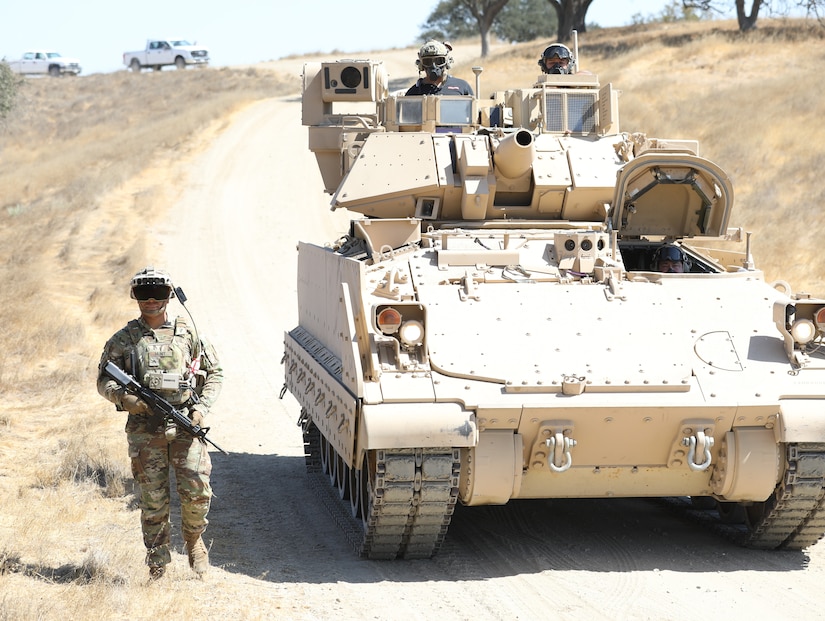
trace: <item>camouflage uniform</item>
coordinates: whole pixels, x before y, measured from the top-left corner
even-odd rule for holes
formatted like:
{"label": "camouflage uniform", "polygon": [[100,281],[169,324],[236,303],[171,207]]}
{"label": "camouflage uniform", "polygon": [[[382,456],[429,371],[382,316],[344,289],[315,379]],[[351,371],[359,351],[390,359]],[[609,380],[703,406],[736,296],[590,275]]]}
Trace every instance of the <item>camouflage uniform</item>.
{"label": "camouflage uniform", "polygon": [[[205,443],[184,432],[166,427],[161,420],[153,416],[128,414],[126,430],[133,475],[140,488],[141,518],[144,542],[148,552],[146,561],[149,566],[164,566],[170,562],[170,465],[174,468],[177,488],[181,504],[182,532],[185,540],[199,536],[205,530],[212,493],[210,485],[211,461]],[[123,389],[101,371],[109,360],[174,405],[200,411],[205,416],[219,394],[223,378],[222,369],[214,349],[203,339],[198,340],[200,347],[195,347],[197,337],[184,319],[179,317],[174,323],[168,322],[154,331],[142,318],[131,321],[107,341],[100,362],[97,384],[98,392],[122,411]],[[170,387],[162,380],[176,375],[184,380]]]}

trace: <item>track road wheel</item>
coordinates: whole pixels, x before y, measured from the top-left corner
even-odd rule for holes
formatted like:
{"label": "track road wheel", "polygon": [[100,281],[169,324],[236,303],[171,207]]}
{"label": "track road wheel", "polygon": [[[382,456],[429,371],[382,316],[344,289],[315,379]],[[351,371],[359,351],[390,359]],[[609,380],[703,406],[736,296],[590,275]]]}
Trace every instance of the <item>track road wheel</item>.
{"label": "track road wheel", "polygon": [[323,435],[319,433],[320,437],[320,456],[321,474],[328,475],[330,469],[329,458],[329,444],[327,440]]}
{"label": "track road wheel", "polygon": [[348,468],[347,470],[349,478],[349,492],[350,508],[352,516],[357,519],[361,517],[360,506],[361,482],[362,482],[361,477],[362,470],[357,470],[353,468]]}
{"label": "track road wheel", "polygon": [[328,468],[327,473],[329,481],[332,487],[335,488],[337,484],[338,456],[332,444],[326,441],[327,463]]}
{"label": "track road wheel", "polygon": [[336,452],[336,484],[339,496],[341,500],[348,500],[351,493],[350,488],[350,470],[349,466],[341,455]]}
{"label": "track road wheel", "polygon": [[364,457],[359,475],[358,494],[359,504],[358,513],[366,532],[368,521],[375,503],[375,467],[374,456],[372,452],[368,452]]}

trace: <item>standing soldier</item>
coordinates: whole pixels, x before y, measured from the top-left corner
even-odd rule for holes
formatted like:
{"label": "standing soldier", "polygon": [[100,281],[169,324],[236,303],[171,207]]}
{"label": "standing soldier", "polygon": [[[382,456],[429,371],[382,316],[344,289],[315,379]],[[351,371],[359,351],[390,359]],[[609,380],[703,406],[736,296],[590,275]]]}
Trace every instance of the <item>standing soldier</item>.
{"label": "standing soldier", "polygon": [[146,560],[151,578],[161,578],[170,559],[170,465],[174,468],[177,491],[180,499],[182,532],[191,568],[201,576],[209,569],[208,552],[202,539],[212,494],[210,484],[211,460],[204,441],[182,431],[153,413],[142,399],[128,393],[103,371],[108,361],[113,363],[175,406],[186,409],[193,423],[200,426],[219,394],[223,379],[222,369],[214,349],[198,335],[194,325],[181,316],[171,322],[167,316],[167,304],[175,294],[170,275],[149,265],[131,279],[131,297],[137,301],[141,317],[130,321],[106,342],[100,363],[97,383],[98,393],[115,404],[118,411],[128,411],[126,430],[133,475],[139,486],[142,530],[147,553]]}

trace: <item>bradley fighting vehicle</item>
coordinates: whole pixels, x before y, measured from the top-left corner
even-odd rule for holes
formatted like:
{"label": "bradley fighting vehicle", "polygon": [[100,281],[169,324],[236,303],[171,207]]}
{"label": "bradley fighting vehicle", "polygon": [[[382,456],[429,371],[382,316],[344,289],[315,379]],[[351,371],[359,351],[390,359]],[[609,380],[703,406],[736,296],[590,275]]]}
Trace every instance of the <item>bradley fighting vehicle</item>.
{"label": "bradley fighting vehicle", "polygon": [[[416,558],[433,556],[443,540],[456,505],[504,504],[512,499],[644,497],[668,498],[718,523],[749,547],[802,549],[821,539],[825,524],[825,300],[794,293],[785,282],[767,283],[751,258],[749,236],[728,227],[734,195],[730,178],[719,166],[700,156],[696,141],[663,139],[619,130],[618,91],[589,74],[543,75],[532,87],[499,92],[486,101],[468,96],[406,96],[390,93],[384,63],[369,59],[307,64],[304,69],[302,115],[332,206],[358,213],[347,234],[325,247],[299,243],[298,278],[299,325],[285,334],[285,386],[300,403],[308,470],[319,473],[330,496],[353,518],[346,529],[362,557]],[[684,273],[655,272],[655,252],[666,241],[682,249]]]}

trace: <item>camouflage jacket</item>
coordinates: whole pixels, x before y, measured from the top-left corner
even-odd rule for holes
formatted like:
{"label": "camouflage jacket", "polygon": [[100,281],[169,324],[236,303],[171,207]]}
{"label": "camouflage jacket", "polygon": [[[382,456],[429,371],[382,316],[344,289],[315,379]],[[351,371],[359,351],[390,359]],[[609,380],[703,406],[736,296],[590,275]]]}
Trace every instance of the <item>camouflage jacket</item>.
{"label": "camouflage jacket", "polygon": [[168,321],[162,326],[154,330],[141,318],[129,322],[109,339],[105,345],[99,364],[97,383],[98,393],[121,409],[124,390],[101,370],[111,361],[142,384],[175,405],[185,405],[206,415],[220,393],[223,380],[223,371],[214,348],[206,339],[197,337],[185,318],[179,317],[173,322]]}

